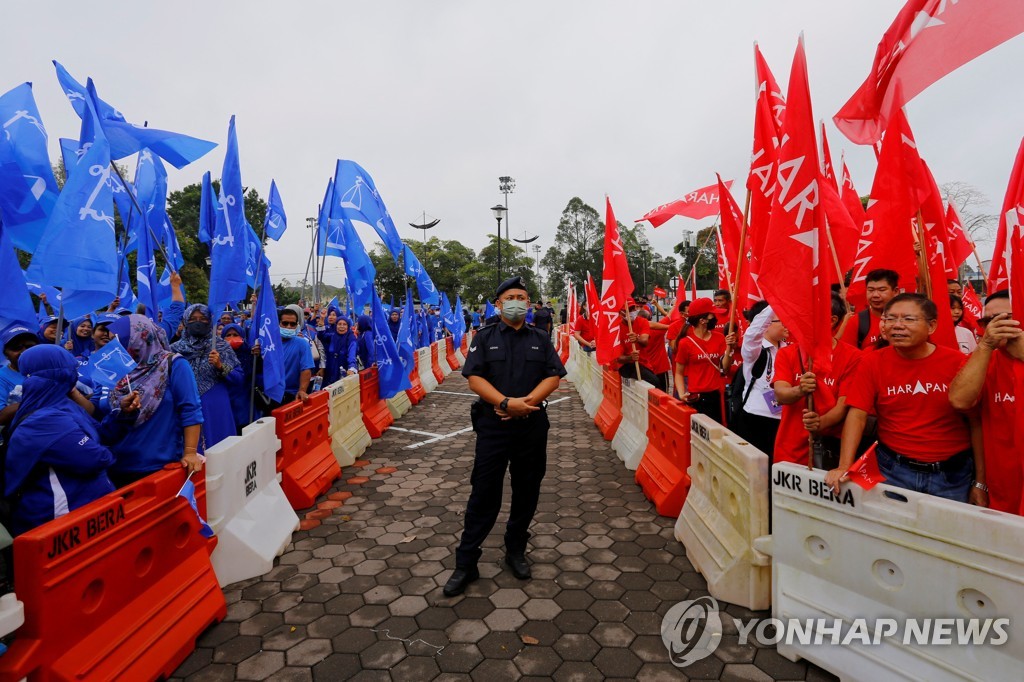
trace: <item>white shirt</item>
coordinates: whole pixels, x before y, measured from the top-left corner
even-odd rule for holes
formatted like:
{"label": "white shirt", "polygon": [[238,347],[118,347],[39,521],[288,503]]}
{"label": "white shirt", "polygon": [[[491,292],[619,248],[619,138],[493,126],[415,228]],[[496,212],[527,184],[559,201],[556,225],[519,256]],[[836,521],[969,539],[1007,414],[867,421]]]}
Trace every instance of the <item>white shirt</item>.
{"label": "white shirt", "polygon": [[[771,307],[767,305],[751,322],[744,336],[741,351],[743,363],[742,369],[745,381],[744,394],[749,390],[749,394],[743,409],[746,413],[774,419],[781,419],[781,415],[773,414],[764,399],[762,394],[772,391],[771,383],[774,371],[775,358],[778,348],[765,338],[765,333],[775,315]],[[769,354],[768,364],[762,376],[755,379],[751,388],[751,377],[754,365],[762,350]]]}

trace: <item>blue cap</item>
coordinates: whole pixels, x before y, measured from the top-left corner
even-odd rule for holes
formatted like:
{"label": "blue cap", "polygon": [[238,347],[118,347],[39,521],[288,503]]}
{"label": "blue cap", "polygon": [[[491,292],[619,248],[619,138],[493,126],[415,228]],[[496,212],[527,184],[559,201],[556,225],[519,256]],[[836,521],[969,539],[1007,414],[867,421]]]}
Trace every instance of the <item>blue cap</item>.
{"label": "blue cap", "polygon": [[121,319],[121,315],[114,313],[102,313],[95,316],[94,326],[98,326],[111,323]]}
{"label": "blue cap", "polygon": [[10,341],[19,336],[25,335],[30,336],[34,339],[39,340],[36,332],[21,324],[16,324],[9,327],[0,334],[0,349],[4,348]]}

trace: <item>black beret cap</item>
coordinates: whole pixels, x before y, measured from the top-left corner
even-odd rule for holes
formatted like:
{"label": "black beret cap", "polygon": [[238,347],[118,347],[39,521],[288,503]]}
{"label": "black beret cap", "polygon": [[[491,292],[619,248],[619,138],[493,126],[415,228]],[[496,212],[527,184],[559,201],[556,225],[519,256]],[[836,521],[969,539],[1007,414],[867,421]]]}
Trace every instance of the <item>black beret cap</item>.
{"label": "black beret cap", "polygon": [[527,292],[527,286],[525,281],[522,276],[516,276],[503,281],[497,288],[495,294],[496,299],[500,297],[505,291],[512,289],[521,289]]}

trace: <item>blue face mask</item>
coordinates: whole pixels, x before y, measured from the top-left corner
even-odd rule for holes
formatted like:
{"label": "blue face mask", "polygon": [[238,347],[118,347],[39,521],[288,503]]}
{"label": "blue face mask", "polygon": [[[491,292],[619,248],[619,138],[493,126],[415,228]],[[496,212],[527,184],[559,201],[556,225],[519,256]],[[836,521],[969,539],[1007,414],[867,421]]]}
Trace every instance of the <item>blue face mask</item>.
{"label": "blue face mask", "polygon": [[280,327],[280,334],[283,339],[294,338],[297,334],[297,328],[290,328]]}

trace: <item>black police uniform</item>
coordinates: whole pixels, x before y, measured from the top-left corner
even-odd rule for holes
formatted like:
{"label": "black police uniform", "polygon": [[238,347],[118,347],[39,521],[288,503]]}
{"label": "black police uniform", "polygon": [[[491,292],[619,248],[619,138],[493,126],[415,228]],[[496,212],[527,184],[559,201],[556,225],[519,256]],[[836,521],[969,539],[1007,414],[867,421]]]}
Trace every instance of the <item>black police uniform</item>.
{"label": "black police uniform", "polygon": [[[472,490],[467,506],[463,536],[456,553],[456,568],[469,569],[475,567],[481,554],[481,545],[493,527],[500,510],[506,467],[510,470],[512,494],[510,514],[505,533],[506,549],[509,555],[524,554],[529,536],[528,530],[537,506],[541,484],[546,468],[546,445],[549,422],[544,408],[530,413],[526,418],[502,421],[490,404],[478,400],[473,406],[471,414],[474,429],[477,435],[475,460],[471,480]],[[566,372],[547,333],[525,324],[518,331],[500,321],[481,327],[472,341],[462,373],[466,377],[481,376],[507,397],[524,397],[546,378],[565,376]]]}

